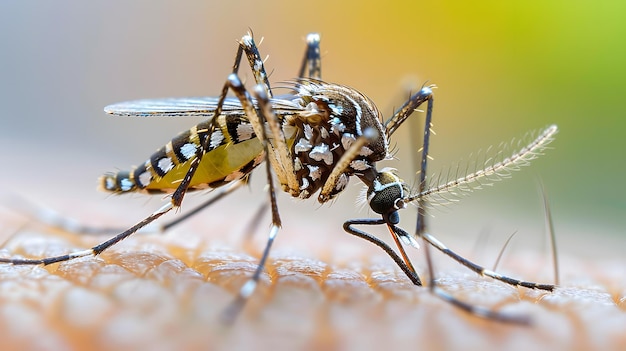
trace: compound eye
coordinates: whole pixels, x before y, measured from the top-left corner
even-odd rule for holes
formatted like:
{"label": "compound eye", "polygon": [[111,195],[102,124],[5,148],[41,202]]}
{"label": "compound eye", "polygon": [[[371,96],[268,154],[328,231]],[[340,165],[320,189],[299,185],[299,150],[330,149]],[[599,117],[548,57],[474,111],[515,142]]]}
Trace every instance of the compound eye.
{"label": "compound eye", "polygon": [[394,184],[389,184],[381,189],[375,190],[377,189],[372,190],[369,203],[372,210],[379,214],[386,214],[397,210],[396,203],[398,199],[402,198],[404,191],[403,186],[399,183],[392,183]]}

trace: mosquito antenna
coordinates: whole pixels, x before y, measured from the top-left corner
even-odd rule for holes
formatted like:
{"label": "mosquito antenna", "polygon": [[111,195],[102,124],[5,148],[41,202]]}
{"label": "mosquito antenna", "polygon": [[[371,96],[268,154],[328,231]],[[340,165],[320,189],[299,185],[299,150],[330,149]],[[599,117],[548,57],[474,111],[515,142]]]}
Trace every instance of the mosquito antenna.
{"label": "mosquito antenna", "polygon": [[538,157],[546,149],[548,144],[554,139],[554,135],[559,131],[556,125],[551,125],[542,132],[537,138],[521,149],[510,156],[495,162],[488,161],[490,164],[476,171],[466,175],[429,188],[425,190],[420,190],[416,195],[408,197],[403,202],[408,203],[430,196],[448,192],[449,193],[462,187],[468,190],[474,189],[481,185],[480,181],[486,179],[493,181],[497,181],[506,178],[510,176],[511,171],[519,170],[521,166],[526,166],[530,164],[530,161]]}

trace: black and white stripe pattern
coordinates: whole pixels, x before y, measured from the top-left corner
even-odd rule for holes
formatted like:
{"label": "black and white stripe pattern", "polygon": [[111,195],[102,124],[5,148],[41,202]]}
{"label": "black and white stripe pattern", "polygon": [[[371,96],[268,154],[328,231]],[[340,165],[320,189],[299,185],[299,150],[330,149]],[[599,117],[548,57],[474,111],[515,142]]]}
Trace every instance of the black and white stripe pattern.
{"label": "black and white stripe pattern", "polygon": [[[165,176],[174,168],[186,164],[202,153],[208,153],[220,146],[228,144],[236,144],[256,137],[248,121],[240,115],[232,114],[224,116],[220,119],[223,127],[215,130],[209,137],[208,132],[211,128],[211,120],[205,121],[183,132],[155,152],[146,162],[130,171],[121,171],[114,173],[105,174],[100,181],[101,188],[106,191],[121,193],[138,191],[155,192],[168,192],[173,189],[146,189],[152,182]],[[239,178],[248,173],[261,162],[257,160],[258,155],[253,155],[253,159],[241,169],[236,170],[230,175],[221,180],[197,187],[198,189],[207,187],[214,188]],[[208,150],[202,152],[202,144],[209,138]]]}

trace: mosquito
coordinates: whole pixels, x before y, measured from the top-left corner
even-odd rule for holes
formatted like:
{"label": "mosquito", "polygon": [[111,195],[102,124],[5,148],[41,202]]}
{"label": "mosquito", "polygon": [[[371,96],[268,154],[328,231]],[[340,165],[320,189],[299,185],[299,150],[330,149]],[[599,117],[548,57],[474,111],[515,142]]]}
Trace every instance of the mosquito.
{"label": "mosquito", "polygon": [[[555,286],[524,281],[504,276],[480,266],[455,253],[426,231],[426,206],[432,197],[462,189],[476,188],[485,180],[500,180],[541,154],[557,132],[557,126],[549,126],[531,142],[509,156],[487,163],[475,171],[434,183],[427,181],[427,169],[434,100],[432,86],[425,86],[411,96],[392,116],[385,120],[373,101],[354,88],[321,80],[320,36],[316,33],[308,34],[306,50],[297,78],[284,84],[288,94],[274,96],[265,67],[251,33],[247,33],[240,39],[233,67],[218,97],[147,99],[114,104],[104,108],[106,113],[121,116],[201,116],[207,119],[175,137],[141,165],[131,170],[105,174],[100,180],[100,189],[114,193],[168,193],[169,201],[138,223],[90,249],[44,258],[0,258],[0,262],[18,265],[47,265],[87,256],[96,256],[172,210],[180,208],[186,192],[201,189],[216,189],[213,197],[162,229],[169,228],[246,184],[252,171],[265,161],[272,221],[267,241],[256,269],[223,314],[228,321],[233,321],[256,288],[281,224],[276,198],[275,177],[281,189],[291,196],[306,199],[316,195],[319,203],[325,203],[333,199],[345,189],[351,176],[356,176],[366,187],[366,201],[379,218],[351,219],[342,224],[346,232],[370,242],[384,250],[414,285],[422,286],[422,282],[403,246],[418,246],[417,239],[423,239],[429,277],[429,289],[433,294],[473,315],[504,322],[529,323],[526,316],[512,315],[461,301],[438,287],[429,251],[431,245],[476,273],[516,286],[551,291]],[[420,167],[417,189],[411,189],[392,168],[376,168],[377,162],[390,159],[389,140],[397,129],[423,104],[427,104]],[[418,207],[415,233],[411,234],[398,226],[400,218],[399,212],[411,203]],[[395,242],[397,251],[377,237],[356,227],[385,225]],[[256,83],[251,94],[243,85],[238,72],[244,54],[252,71]]]}

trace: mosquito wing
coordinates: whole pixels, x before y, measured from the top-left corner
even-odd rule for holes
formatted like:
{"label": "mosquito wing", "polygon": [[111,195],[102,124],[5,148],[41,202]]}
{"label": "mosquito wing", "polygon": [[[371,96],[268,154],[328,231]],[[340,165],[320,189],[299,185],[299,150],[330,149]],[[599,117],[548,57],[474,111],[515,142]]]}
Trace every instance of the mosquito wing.
{"label": "mosquito wing", "polygon": [[[123,102],[107,106],[103,109],[106,113],[119,116],[140,116],[144,117],[161,116],[165,117],[178,116],[213,116],[214,112],[217,107],[219,99],[214,97],[183,97],[180,98],[146,99]],[[237,99],[229,98],[224,101],[223,108],[224,113],[236,111],[242,112],[241,105]]]}
{"label": "mosquito wing", "polygon": [[[219,98],[213,97],[184,97],[180,98],[146,99],[117,103],[107,106],[103,109],[106,113],[118,116],[161,117],[189,116],[200,117],[212,117],[218,105]],[[280,116],[287,114],[291,114],[302,109],[294,95],[286,95],[270,100],[273,106],[276,114]],[[222,115],[245,115],[238,98],[226,98],[223,103],[222,108]],[[257,107],[256,100],[253,100],[254,106]]]}

